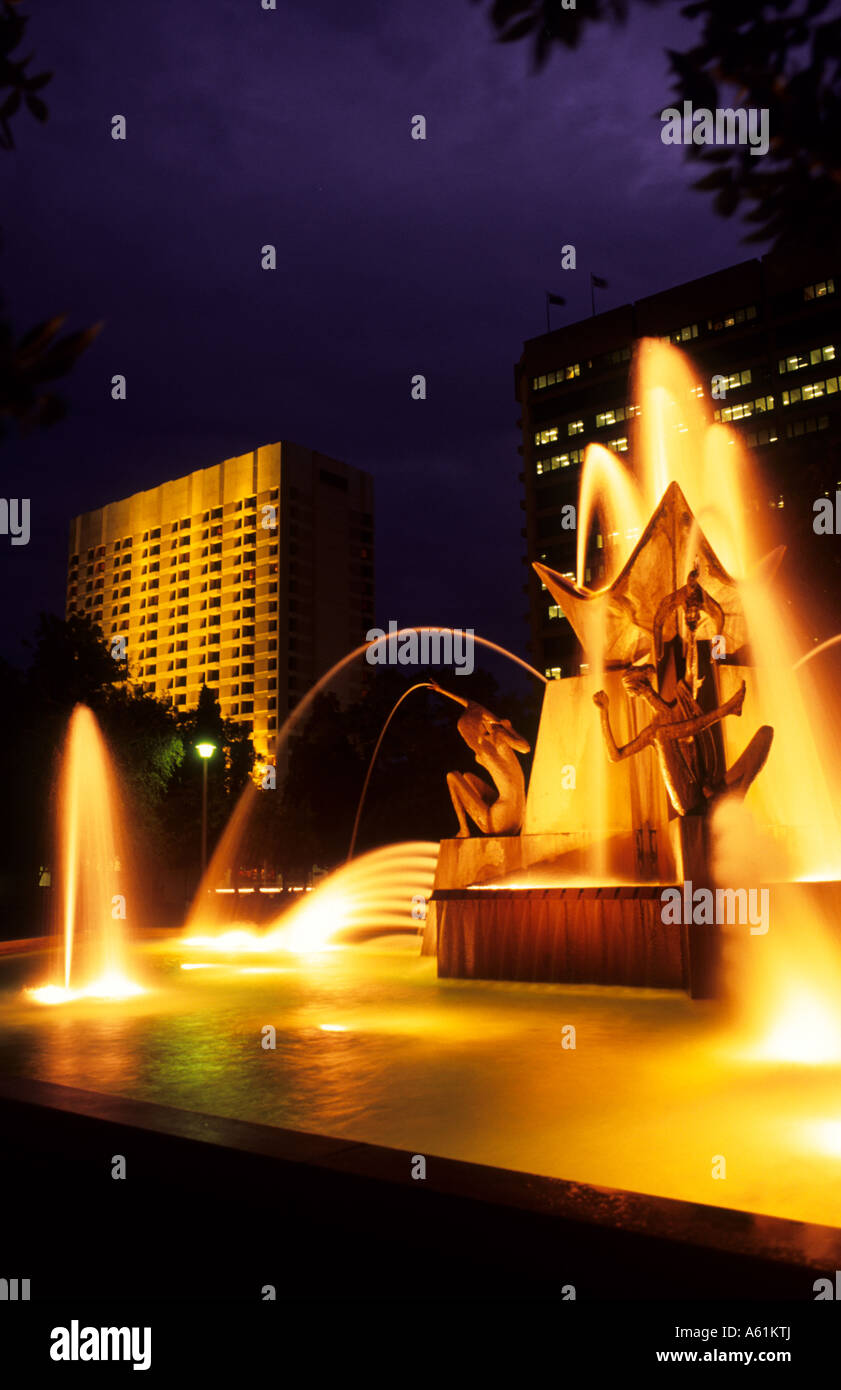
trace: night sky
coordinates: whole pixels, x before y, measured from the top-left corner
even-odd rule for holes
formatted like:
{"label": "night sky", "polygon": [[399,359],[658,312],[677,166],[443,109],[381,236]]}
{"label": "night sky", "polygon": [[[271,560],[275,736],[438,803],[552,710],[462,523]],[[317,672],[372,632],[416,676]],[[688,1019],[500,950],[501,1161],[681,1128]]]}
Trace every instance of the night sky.
{"label": "night sky", "polygon": [[[512,370],[524,340],[545,330],[544,290],[567,296],[554,325],[590,314],[589,270],[609,279],[596,308],[607,309],[748,257],[738,224],[717,218],[680,149],[661,144],[658,112],[671,103],[665,47],[687,48],[694,30],[677,12],[641,10],[627,27],[597,26],[575,54],[557,50],[543,74],[533,74],[529,44],[496,44],[486,9],[467,0],[313,0],[264,13],[258,0],[78,0],[34,6],[24,50],[36,53],[32,71],[53,70],[45,126],[21,112],[14,118],[15,152],[0,154],[6,181],[0,283],[18,333],[61,311],[69,329],[104,320],[102,335],[58,389],[69,399],[69,416],[53,429],[3,443],[6,497],[31,497],[32,537],[26,548],[0,537],[0,651],[17,664],[41,608],[63,612],[67,527],[71,515],[284,437],[372,471],[376,485],[377,621],[467,625],[527,656],[518,419]],[[419,371],[427,377],[428,400],[411,401],[410,378]],[[278,270],[260,270],[260,247],[277,245]],[[127,376],[127,401],[110,400],[113,374]],[[427,117],[427,141],[410,139],[411,116]],[[564,243],[576,245],[578,270],[560,269]],[[114,114],[127,117],[127,141],[110,138]]]}

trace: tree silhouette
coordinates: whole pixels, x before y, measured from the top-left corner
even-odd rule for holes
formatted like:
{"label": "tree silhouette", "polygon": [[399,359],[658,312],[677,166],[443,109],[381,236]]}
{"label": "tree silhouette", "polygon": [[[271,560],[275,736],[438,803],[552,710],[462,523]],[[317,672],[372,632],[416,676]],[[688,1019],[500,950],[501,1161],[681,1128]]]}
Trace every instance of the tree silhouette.
{"label": "tree silhouette", "polygon": [[[77,360],[99,333],[102,324],[59,337],[65,316],[56,316],[39,324],[19,338],[9,321],[0,318],[0,437],[5,434],[10,420],[23,432],[52,424],[63,417],[67,408],[64,398],[45,388],[46,384],[68,374]],[[16,9],[21,0],[4,0],[0,14],[0,94],[7,93],[0,104],[0,150],[14,150],[14,140],[10,121],[21,109],[26,109],[41,123],[47,121],[48,109],[39,92],[51,79],[52,73],[28,74],[33,55],[22,58],[13,57],[24,37],[28,19]]]}
{"label": "tree silhouette", "polygon": [[24,105],[37,120],[44,122],[47,118],[47,108],[44,102],[37,94],[51,79],[52,74],[48,72],[32,75],[26,73],[33,56],[16,60],[12,55],[23,40],[28,19],[15,9],[21,0],[5,0],[0,17],[0,93],[8,89],[9,93],[0,104],[0,148],[9,150],[15,147],[9,119]]}
{"label": "tree silhouette", "polygon": [[[728,218],[740,209],[749,230],[747,242],[772,242],[776,251],[819,251],[836,247],[841,198],[841,19],[827,15],[830,0],[694,0],[681,6],[681,14],[700,23],[699,41],[684,53],[667,50],[673,79],[672,99],[661,106],[691,101],[694,108],[758,107],[769,111],[770,151],[764,158],[755,157],[747,146],[686,146],[688,158],[700,161],[709,170],[692,186],[714,194],[715,211]],[[543,68],[555,49],[574,50],[589,27],[608,21],[624,23],[633,9],[661,7],[667,0],[590,0],[579,8],[565,9],[561,0],[493,0],[488,11],[500,42],[531,40],[535,69]]]}

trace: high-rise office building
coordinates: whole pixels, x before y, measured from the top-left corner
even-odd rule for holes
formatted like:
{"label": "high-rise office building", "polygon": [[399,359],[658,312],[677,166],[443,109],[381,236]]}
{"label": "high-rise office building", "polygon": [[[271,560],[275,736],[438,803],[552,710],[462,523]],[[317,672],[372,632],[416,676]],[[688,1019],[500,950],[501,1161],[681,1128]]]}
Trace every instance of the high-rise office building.
{"label": "high-rise office building", "polygon": [[[762,506],[787,509],[786,540],[811,529],[812,499],[834,494],[841,472],[841,254],[820,265],[771,256],[748,261],[527,341],[515,373],[515,390],[521,409],[524,498],[532,659],[548,676],[577,675],[581,653],[567,621],[530,566],[536,560],[573,577],[576,564],[576,532],[562,527],[563,507],[576,503],[581,466],[588,443],[601,443],[620,455],[628,451],[638,406],[631,398],[629,371],[635,342],[645,336],[675,343],[689,355],[715,419],[729,426],[758,454],[767,489]],[[598,532],[588,548],[586,581],[596,585],[602,574]],[[724,378],[724,394],[713,400],[712,377]],[[825,549],[821,563],[830,562],[836,584],[838,558]]]}
{"label": "high-rise office building", "polygon": [[78,516],[71,522],[66,614],[84,614],[100,626],[107,638],[124,638],[131,682],[186,709],[195,706],[204,683],[217,695],[223,714],[248,725],[259,757],[274,756],[277,732],[289,711],[324,672],[361,641],[374,622],[373,481],[368,474],[295,444],[280,441]]}

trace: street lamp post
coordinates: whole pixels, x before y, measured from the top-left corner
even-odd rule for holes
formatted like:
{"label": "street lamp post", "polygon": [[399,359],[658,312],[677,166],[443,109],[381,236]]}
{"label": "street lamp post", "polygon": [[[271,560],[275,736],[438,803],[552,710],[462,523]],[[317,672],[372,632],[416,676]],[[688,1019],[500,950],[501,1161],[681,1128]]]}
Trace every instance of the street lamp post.
{"label": "street lamp post", "polygon": [[197,752],[202,760],[203,771],[202,792],[202,879],[205,873],[207,864],[207,773],[209,760],[215,751],[215,745],[210,742],[201,742],[196,745]]}

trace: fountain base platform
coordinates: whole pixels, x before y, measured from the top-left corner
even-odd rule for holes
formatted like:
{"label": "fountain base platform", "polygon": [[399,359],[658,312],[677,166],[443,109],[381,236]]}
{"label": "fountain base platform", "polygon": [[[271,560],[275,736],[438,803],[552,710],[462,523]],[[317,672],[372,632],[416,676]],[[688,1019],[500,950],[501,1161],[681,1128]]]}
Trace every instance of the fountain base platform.
{"label": "fountain base platform", "polygon": [[667,989],[688,989],[696,998],[714,995],[715,942],[709,932],[705,941],[691,928],[664,925],[661,920],[662,882],[633,882],[634,836],[622,835],[609,842],[610,862],[621,866],[625,879],[596,885],[583,877],[589,848],[583,835],[543,834],[505,837],[467,837],[442,841],[432,896],[429,903],[422,953],[437,955],[439,977],[535,982],[583,983]]}
{"label": "fountain base platform", "polygon": [[[691,922],[675,925],[662,922],[663,892],[668,887],[716,887],[710,874],[706,824],[698,817],[684,817],[670,826],[675,876],[654,882],[617,881],[595,884],[575,879],[587,848],[562,835],[463,838],[442,841],[421,951],[437,957],[438,977],[519,982],[585,984],[685,990],[695,999],[715,998],[720,992],[721,926]],[[775,920],[784,921],[812,908],[819,908],[827,921],[841,921],[841,880],[770,883]],[[616,837],[611,846],[611,861],[628,869],[629,837]]]}
{"label": "fountain base platform", "polygon": [[[434,891],[433,899],[439,976],[512,981],[586,983],[670,989],[691,989],[692,964],[687,930],[661,924],[660,885],[618,887],[471,888]],[[424,951],[431,952],[431,929],[425,938]]]}

